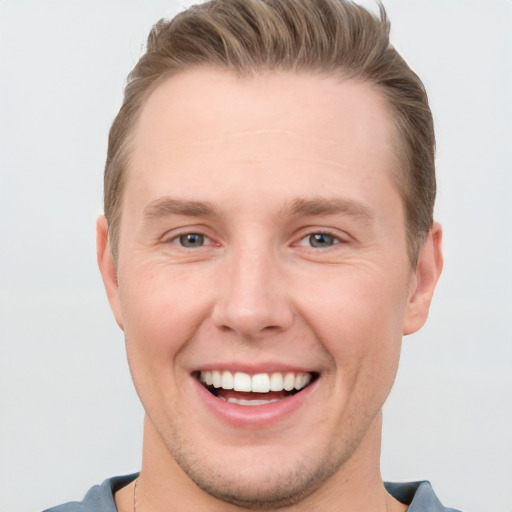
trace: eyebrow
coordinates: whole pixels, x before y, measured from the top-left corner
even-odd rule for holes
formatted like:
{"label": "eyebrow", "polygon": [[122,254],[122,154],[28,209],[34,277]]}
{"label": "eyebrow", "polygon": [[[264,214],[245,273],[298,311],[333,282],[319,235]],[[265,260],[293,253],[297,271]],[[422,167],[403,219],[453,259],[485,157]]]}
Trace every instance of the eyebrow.
{"label": "eyebrow", "polygon": [[221,216],[219,211],[211,203],[207,202],[188,200],[182,200],[169,197],[163,197],[153,201],[146,206],[143,212],[145,219],[152,220],[168,216],[168,215],[199,216],[205,216],[217,218]]}
{"label": "eyebrow", "polygon": [[[289,212],[292,216],[316,216],[342,214],[352,216],[369,223],[375,216],[374,212],[367,206],[363,204],[347,198],[332,198],[316,197],[314,198],[299,198],[295,199],[286,205],[283,209],[283,213]],[[183,200],[166,196],[153,201],[146,206],[143,212],[145,220],[152,220],[165,217],[170,215],[197,216],[203,216],[215,218],[221,218],[221,213],[215,206],[208,202],[189,200]]]}
{"label": "eyebrow", "polygon": [[374,219],[375,215],[374,211],[364,204],[347,198],[331,198],[318,197],[310,199],[300,198],[291,201],[290,208],[291,213],[295,215],[316,216],[340,214],[347,215],[369,222]]}

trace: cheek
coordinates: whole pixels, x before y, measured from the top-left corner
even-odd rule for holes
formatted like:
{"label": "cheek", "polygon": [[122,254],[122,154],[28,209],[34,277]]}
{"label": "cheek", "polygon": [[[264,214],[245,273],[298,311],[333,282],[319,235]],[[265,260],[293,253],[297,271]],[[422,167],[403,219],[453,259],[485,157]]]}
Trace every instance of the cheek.
{"label": "cheek", "polygon": [[128,357],[132,371],[147,372],[150,380],[165,373],[171,376],[180,352],[193,337],[205,316],[209,301],[201,284],[205,280],[194,273],[183,272],[182,269],[169,269],[150,266],[134,269],[130,276],[137,278],[124,280],[120,276],[120,293]]}
{"label": "cheek", "polygon": [[366,266],[348,266],[334,269],[320,280],[308,281],[325,283],[323,287],[305,288],[302,294],[304,300],[301,307],[302,314],[321,342],[334,359],[338,371],[343,378],[355,380],[359,372],[372,370],[374,374],[388,374],[391,368],[395,368],[398,360],[402,336],[402,324],[406,307],[405,279],[387,274],[380,269]]}

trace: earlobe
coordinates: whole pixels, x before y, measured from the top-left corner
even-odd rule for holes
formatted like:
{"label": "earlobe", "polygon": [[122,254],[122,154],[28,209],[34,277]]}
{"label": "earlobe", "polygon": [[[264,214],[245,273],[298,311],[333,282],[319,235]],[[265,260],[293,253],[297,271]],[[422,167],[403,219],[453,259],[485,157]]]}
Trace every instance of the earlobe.
{"label": "earlobe", "polygon": [[414,274],[413,286],[409,297],[403,331],[404,336],[418,331],[423,326],[427,319],[431,300],[443,266],[442,243],[442,229],[439,223],[434,223],[418,255],[418,260]]}
{"label": "earlobe", "polygon": [[120,328],[123,329],[123,325],[119,295],[119,291],[116,267],[111,252],[108,236],[108,224],[106,219],[103,215],[97,218],[96,229],[96,238],[97,260],[109,302],[116,321]]}

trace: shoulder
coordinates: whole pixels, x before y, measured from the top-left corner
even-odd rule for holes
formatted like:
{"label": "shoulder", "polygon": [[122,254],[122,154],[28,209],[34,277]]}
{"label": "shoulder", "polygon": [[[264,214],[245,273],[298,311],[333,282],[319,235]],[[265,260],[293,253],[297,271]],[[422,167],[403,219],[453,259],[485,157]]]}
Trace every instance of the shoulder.
{"label": "shoulder", "polygon": [[82,501],[69,502],[46,510],[43,512],[117,512],[114,499],[114,495],[116,491],[127,485],[137,477],[137,474],[115,477],[106,480],[100,485],[96,485],[89,490]]}
{"label": "shoulder", "polygon": [[408,512],[462,512],[452,508],[448,508],[443,505],[437,497],[429,481],[421,481],[419,482],[397,483],[385,482],[386,489],[394,498],[403,503],[409,505]]}

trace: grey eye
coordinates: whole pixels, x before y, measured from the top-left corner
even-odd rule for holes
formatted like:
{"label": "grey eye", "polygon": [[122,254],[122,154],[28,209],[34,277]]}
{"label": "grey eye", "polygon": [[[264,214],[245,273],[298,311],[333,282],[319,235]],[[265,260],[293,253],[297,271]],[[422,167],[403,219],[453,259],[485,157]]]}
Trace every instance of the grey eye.
{"label": "grey eye", "polygon": [[205,240],[205,236],[201,234],[195,233],[191,233],[179,236],[179,242],[183,247],[192,248],[200,247],[204,245]]}
{"label": "grey eye", "polygon": [[335,242],[335,237],[331,235],[327,234],[319,233],[315,233],[317,234],[312,234],[308,237],[311,247],[323,248],[332,246]]}

